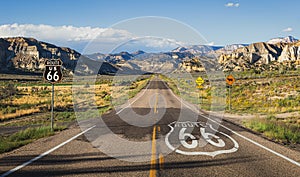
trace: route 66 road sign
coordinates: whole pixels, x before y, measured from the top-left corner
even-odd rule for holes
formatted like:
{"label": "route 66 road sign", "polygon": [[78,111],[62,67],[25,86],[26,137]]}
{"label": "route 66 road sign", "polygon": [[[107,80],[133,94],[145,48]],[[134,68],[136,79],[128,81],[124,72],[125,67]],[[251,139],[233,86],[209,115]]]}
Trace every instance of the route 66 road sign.
{"label": "route 66 road sign", "polygon": [[45,62],[45,70],[43,76],[45,80],[53,84],[57,82],[61,81],[62,77],[63,77],[61,69],[62,63],[63,62],[59,59],[47,59]]}
{"label": "route 66 road sign", "polygon": [[169,133],[165,137],[165,142],[168,147],[173,151],[180,154],[187,155],[205,155],[213,157],[220,154],[228,153],[232,153],[237,151],[239,147],[238,143],[231,137],[223,132],[218,131],[214,129],[212,125],[207,123],[201,122],[193,122],[187,121],[185,122],[173,122],[168,125],[171,129]]}

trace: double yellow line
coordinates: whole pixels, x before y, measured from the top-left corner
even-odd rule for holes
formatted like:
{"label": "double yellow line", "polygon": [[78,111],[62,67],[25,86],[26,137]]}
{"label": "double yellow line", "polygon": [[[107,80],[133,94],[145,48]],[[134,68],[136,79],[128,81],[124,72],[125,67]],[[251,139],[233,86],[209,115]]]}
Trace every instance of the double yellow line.
{"label": "double yellow line", "polygon": [[[157,134],[156,132],[160,133],[160,126],[158,126],[154,125],[153,129],[152,138],[152,151],[150,165],[150,172],[149,176],[152,177],[156,177],[158,173],[157,173],[158,168],[161,169],[163,168],[164,159],[162,154],[160,152],[159,154],[158,161],[159,167],[157,167],[157,161],[156,157],[157,153],[156,151],[157,149],[156,140]],[[155,114],[158,113],[157,109],[158,99],[158,95],[156,92],[156,98],[154,108],[154,112]]]}
{"label": "double yellow line", "polygon": [[[160,152],[158,158],[158,160],[157,161],[156,154],[157,156],[156,136],[157,136],[156,132],[160,133],[160,126],[156,126],[156,124],[153,128],[152,139],[152,151],[150,165],[150,177],[156,177],[159,169],[163,169],[164,159],[163,155]],[[158,166],[157,164],[158,162]]]}
{"label": "double yellow line", "polygon": [[152,177],[156,177],[157,170],[156,167],[156,126],[153,127],[152,142],[152,151],[150,165],[150,175],[148,176]]}

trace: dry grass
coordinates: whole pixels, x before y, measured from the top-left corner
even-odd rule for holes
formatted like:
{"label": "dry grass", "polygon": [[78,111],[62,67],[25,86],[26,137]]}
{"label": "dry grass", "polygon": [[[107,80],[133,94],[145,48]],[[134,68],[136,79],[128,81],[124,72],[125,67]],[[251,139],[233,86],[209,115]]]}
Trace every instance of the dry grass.
{"label": "dry grass", "polygon": [[[48,112],[50,111],[51,95],[51,86],[43,86],[31,84],[27,86],[22,85],[17,87],[18,91],[18,94],[9,98],[1,99],[0,102],[0,120],[10,119],[36,113]],[[95,85],[91,85],[84,90],[88,93],[80,95],[87,98],[82,98],[82,101],[91,100],[90,95],[95,95],[94,100],[92,100],[97,107],[102,108],[107,107],[105,108],[111,107],[112,93],[114,97],[120,98],[127,95],[134,96],[144,85],[149,80],[144,78],[135,82],[133,86],[131,85],[118,86],[119,92],[114,89],[117,88],[112,86],[111,81],[99,82]],[[55,109],[64,110],[71,110],[73,106],[72,84],[65,85],[55,85],[55,93],[54,97],[55,103]]]}
{"label": "dry grass", "polygon": [[[37,139],[44,137],[50,136],[55,134],[56,133],[50,130],[52,129],[48,126],[46,127],[42,126],[44,127],[28,128],[26,129],[13,134],[7,137],[4,137],[0,136],[0,153],[7,152],[27,144]],[[55,126],[54,129],[54,131],[61,131],[67,128],[63,126]]]}
{"label": "dry grass", "polygon": [[[228,88],[225,92],[225,96],[219,98],[222,99],[227,99],[226,106],[227,104],[226,111],[230,113],[239,114],[262,114],[266,115],[271,114],[276,114],[296,112],[300,112],[300,87],[299,76],[286,76],[284,75],[275,77],[265,74],[269,77],[259,78],[252,78],[237,80],[232,87],[231,92],[231,110],[229,110]],[[193,75],[194,79],[190,82],[187,82],[187,79],[171,79],[173,80],[162,78],[168,82],[174,93],[179,94],[185,100],[196,104],[200,104],[202,109],[210,110],[212,100],[217,98],[218,91],[207,82],[205,82],[203,88],[204,88],[203,92],[193,89],[195,85],[194,81],[199,75]],[[236,78],[239,77],[236,73],[232,73]],[[181,88],[177,88],[178,84]],[[203,97],[198,100],[195,98],[199,98]],[[200,76],[204,78],[206,76]],[[246,78],[246,75],[243,76]]]}
{"label": "dry grass", "polygon": [[[19,94],[11,98],[0,100],[0,104],[4,105],[0,111],[0,120],[15,118],[13,117],[19,117],[31,114],[45,111],[50,109],[51,95],[51,87],[47,87],[29,86],[26,87],[18,87]],[[65,108],[68,106],[73,104],[71,94],[71,86],[55,86],[55,107]],[[32,88],[39,89],[35,92],[32,92]]]}
{"label": "dry grass", "polygon": [[273,116],[270,116],[266,118],[258,118],[249,120],[244,122],[244,125],[249,128],[257,132],[261,133],[265,136],[274,140],[280,142],[287,144],[295,144],[300,143],[300,123],[298,118],[293,117],[281,119],[279,119]]}
{"label": "dry grass", "polygon": [[29,115],[31,114],[40,112],[40,109],[36,108],[31,108],[33,109],[20,110],[16,110],[16,112],[14,113],[6,114],[0,113],[0,120],[11,119],[16,117],[20,117],[25,115]]}
{"label": "dry grass", "polygon": [[[256,79],[239,80],[233,85],[231,93],[231,110],[228,110],[228,98],[227,101],[227,110],[225,111],[235,114],[250,114],[265,117],[267,118],[258,118],[247,120],[246,119],[243,125],[249,128],[264,135],[266,137],[278,142],[286,144],[300,144],[300,118],[299,114],[300,108],[300,87],[299,76],[292,76],[288,77],[280,76],[270,78]],[[199,90],[193,92],[194,83],[190,84],[185,79],[172,79],[161,77],[163,79],[168,82],[169,85],[175,94],[181,94],[180,96],[187,101],[200,105],[202,110],[203,109],[209,110],[211,105],[212,99],[217,96],[213,97],[214,88],[209,85],[204,84],[204,89],[203,93],[199,92]],[[204,99],[199,101],[190,99],[188,97],[195,98],[199,98],[201,95]],[[221,99],[226,99],[226,97],[217,97]],[[201,93],[198,97],[196,93]],[[181,88],[175,87],[179,85]],[[225,110],[225,106],[221,109]],[[188,95],[186,98],[184,94]],[[217,103],[222,101],[217,101]]]}

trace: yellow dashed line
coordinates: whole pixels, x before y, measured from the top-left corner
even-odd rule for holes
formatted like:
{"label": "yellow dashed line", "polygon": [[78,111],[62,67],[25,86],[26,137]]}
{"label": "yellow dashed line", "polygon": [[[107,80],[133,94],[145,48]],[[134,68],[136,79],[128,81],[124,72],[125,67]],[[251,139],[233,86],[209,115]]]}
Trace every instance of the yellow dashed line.
{"label": "yellow dashed line", "polygon": [[152,152],[150,164],[151,164],[150,175],[148,176],[152,177],[156,177],[157,170],[156,169],[156,126],[153,127],[152,142]]}
{"label": "yellow dashed line", "polygon": [[[152,177],[156,177],[157,175],[157,169],[156,164],[157,166],[156,153],[156,128],[159,134],[160,130],[160,126],[155,126],[153,127],[152,142],[152,150],[151,159],[150,163],[151,167],[149,176]],[[154,107],[154,113],[158,113],[157,107],[158,103],[158,94],[156,91],[156,95]],[[163,167],[164,159],[162,155],[163,154],[159,154],[159,159],[158,164],[159,162],[159,168],[161,168]]]}
{"label": "yellow dashed line", "polygon": [[159,165],[160,169],[163,169],[164,159],[163,155],[161,154],[159,154]]}

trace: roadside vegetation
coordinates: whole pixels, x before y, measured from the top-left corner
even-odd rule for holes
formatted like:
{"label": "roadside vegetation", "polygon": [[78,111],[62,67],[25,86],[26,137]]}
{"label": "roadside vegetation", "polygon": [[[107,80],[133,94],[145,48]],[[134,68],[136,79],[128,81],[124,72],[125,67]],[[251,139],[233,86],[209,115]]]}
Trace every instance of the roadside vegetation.
{"label": "roadside vegetation", "polygon": [[[180,95],[181,98],[192,103],[199,105],[200,108],[207,111],[217,111],[218,109],[211,110],[212,102],[215,98],[214,105],[218,99],[226,103],[226,107],[219,106],[219,110],[223,110],[227,113],[240,116],[242,120],[244,115],[252,115],[256,118],[244,121],[243,126],[244,126],[264,135],[266,137],[275,141],[287,144],[300,144],[300,81],[300,70],[267,71],[258,73],[253,70],[249,71],[232,73],[225,73],[225,75],[232,74],[236,80],[231,89],[231,106],[229,110],[229,87],[224,98],[222,94],[218,94],[218,90],[210,85],[209,81],[205,73],[200,73],[192,74],[193,79],[192,83],[185,79],[174,79],[163,76],[160,77],[166,81],[175,94]],[[195,81],[200,75],[205,81],[201,88],[197,89]]]}
{"label": "roadside vegetation", "polygon": [[[43,82],[30,82],[4,81],[0,81],[0,90],[3,90],[0,94],[0,122],[3,122],[7,120],[25,117],[33,117],[38,114],[44,118],[50,115],[49,113],[51,108],[51,85]],[[112,108],[111,107],[112,95],[116,95],[119,97],[125,95],[130,98],[134,97],[138,92],[147,85],[150,76],[143,76],[128,84],[119,86],[119,92],[115,93],[116,91],[113,85],[113,76],[102,76],[96,80],[96,84],[93,85],[94,89],[89,89],[92,85],[85,83],[85,87],[89,90],[94,91],[95,97],[95,103],[98,107],[100,112],[103,113]],[[55,101],[55,113],[58,118],[58,121],[71,121],[75,119],[73,108],[72,83],[61,83],[55,84],[55,93],[54,97]],[[31,123],[41,123],[40,120],[33,119]]]}
{"label": "roadside vegetation", "polygon": [[[53,135],[48,126],[50,125],[51,93],[51,84],[46,83],[41,79],[30,80],[31,76],[20,76],[21,78],[12,75],[13,80],[9,80],[9,75],[0,76],[0,153],[9,151],[31,142],[39,138]],[[118,86],[121,91],[115,94],[114,77],[112,76],[99,76],[93,85],[83,81],[84,86],[89,92],[92,91],[95,96],[93,102],[97,107],[94,113],[87,115],[92,116],[97,116],[103,114],[112,109],[112,96],[125,97],[132,98],[146,86],[151,76],[147,75],[145,76],[141,76],[129,83]],[[76,116],[73,107],[72,83],[70,78],[64,78],[67,80],[60,83],[55,84],[55,93],[54,98],[55,102],[54,113],[54,121],[58,126],[54,129],[59,131],[65,129],[70,124],[76,120]],[[5,128],[10,127],[14,129],[15,134],[6,134],[1,132],[1,127]],[[117,106],[124,103],[126,99],[122,101]],[[121,80],[127,80],[122,78],[126,76],[120,76]],[[21,127],[30,127],[25,130]],[[95,89],[88,89],[93,87]]]}
{"label": "roadside vegetation", "polygon": [[287,119],[281,119],[277,118],[274,116],[269,116],[266,118],[257,118],[244,122],[244,126],[262,134],[266,137],[273,140],[277,142],[280,142],[286,144],[300,144],[300,119],[295,117],[285,118]]}
{"label": "roadside vegetation", "polygon": [[[32,128],[28,128],[24,130],[17,132],[9,136],[0,136],[0,153],[2,153],[10,151],[16,148],[20,147],[29,143],[40,138],[41,138],[53,135],[56,133],[52,131],[51,130],[50,126],[42,126],[40,127]],[[55,126],[54,129],[54,131],[61,131],[67,128],[63,126]]]}

